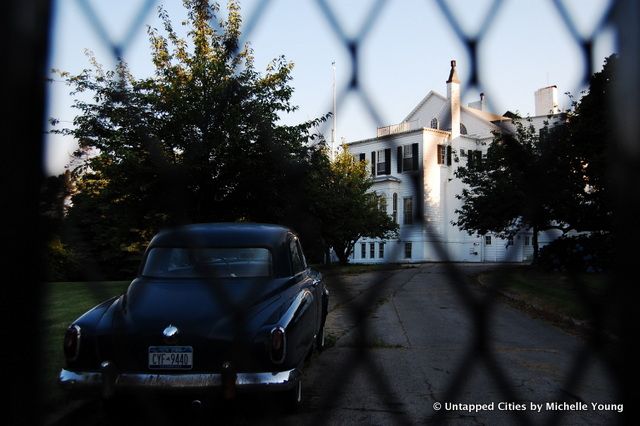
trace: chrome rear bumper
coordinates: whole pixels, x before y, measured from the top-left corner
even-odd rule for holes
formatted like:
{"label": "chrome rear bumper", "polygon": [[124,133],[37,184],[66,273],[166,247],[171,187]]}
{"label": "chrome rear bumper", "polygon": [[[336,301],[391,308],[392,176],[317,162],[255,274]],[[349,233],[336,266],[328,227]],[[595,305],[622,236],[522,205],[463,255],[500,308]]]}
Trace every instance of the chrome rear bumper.
{"label": "chrome rear bumper", "polygon": [[[72,391],[132,390],[141,389],[165,391],[180,390],[200,390],[223,388],[223,378],[221,374],[190,373],[169,374],[155,373],[120,373],[112,375],[106,375],[102,372],[79,372],[62,369],[59,375],[58,382],[65,389]],[[300,370],[295,369],[279,372],[239,373],[235,375],[234,387],[239,391],[264,390],[287,390],[293,388],[300,378]]]}

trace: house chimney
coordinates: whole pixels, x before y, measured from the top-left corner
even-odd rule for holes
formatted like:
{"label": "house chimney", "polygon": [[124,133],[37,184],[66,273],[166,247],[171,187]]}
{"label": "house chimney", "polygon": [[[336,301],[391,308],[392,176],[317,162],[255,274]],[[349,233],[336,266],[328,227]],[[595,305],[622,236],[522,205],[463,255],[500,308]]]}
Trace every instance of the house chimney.
{"label": "house chimney", "polygon": [[485,99],[485,95],[484,93],[480,93],[480,100],[478,101],[472,102],[468,104],[468,107],[476,109],[482,111],[487,111]]}
{"label": "house chimney", "polygon": [[540,89],[535,92],[535,115],[538,116],[554,114],[559,113],[560,111],[558,103],[558,92],[556,84],[551,86],[545,87]]}
{"label": "house chimney", "polygon": [[460,81],[459,81],[456,69],[456,61],[452,59],[450,73],[447,82],[447,97],[450,105],[451,127],[451,139],[457,138],[460,134]]}

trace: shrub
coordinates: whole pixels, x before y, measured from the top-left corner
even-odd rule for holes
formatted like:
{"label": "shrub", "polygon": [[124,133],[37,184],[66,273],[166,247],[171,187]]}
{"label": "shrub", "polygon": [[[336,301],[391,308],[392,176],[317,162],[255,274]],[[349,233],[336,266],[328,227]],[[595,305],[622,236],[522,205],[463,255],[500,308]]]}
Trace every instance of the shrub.
{"label": "shrub", "polygon": [[546,269],[556,271],[587,272],[603,272],[611,269],[613,254],[613,246],[610,234],[589,234],[591,235],[565,236],[559,238],[542,248],[539,255],[538,264]]}
{"label": "shrub", "polygon": [[74,252],[61,242],[59,238],[54,238],[48,243],[45,256],[46,268],[46,281],[50,282],[75,280],[80,274],[79,269],[79,265]]}

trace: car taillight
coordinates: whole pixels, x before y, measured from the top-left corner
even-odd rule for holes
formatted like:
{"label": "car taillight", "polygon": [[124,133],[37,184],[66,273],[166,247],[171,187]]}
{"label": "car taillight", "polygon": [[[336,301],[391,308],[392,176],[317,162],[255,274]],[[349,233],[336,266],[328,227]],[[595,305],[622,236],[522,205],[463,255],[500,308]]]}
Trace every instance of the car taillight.
{"label": "car taillight", "polygon": [[286,354],[286,337],[285,330],[279,326],[272,329],[271,332],[270,357],[272,362],[280,364],[284,361]]}
{"label": "car taillight", "polygon": [[76,360],[78,356],[80,347],[81,333],[80,327],[77,325],[71,325],[67,330],[64,337],[64,353],[67,360],[72,361]]}

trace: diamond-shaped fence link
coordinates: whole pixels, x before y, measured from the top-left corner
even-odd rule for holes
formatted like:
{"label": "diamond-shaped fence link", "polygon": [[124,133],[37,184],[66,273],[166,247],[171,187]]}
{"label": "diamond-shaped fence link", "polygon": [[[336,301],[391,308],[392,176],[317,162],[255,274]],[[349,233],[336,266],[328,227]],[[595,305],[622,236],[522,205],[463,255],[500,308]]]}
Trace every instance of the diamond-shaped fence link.
{"label": "diamond-shaped fence link", "polygon": [[[448,283],[471,319],[473,337],[460,357],[457,370],[453,371],[438,400],[455,402],[475,370],[484,367],[505,401],[525,401],[526,397],[516,385],[490,344],[492,334],[490,316],[499,301],[498,283],[493,285],[484,297],[479,299],[470,289],[468,279],[458,265],[448,261],[451,257],[419,207],[416,219],[433,242],[431,248],[444,263]],[[365,372],[371,384],[370,392],[377,394],[399,424],[411,424],[412,420],[405,411],[395,409],[393,401],[402,400],[403,395],[396,394],[392,385],[393,377],[377,368],[371,351],[366,343],[371,334],[370,316],[372,307],[389,286],[386,275],[380,272],[361,301],[348,309],[354,323],[358,324],[355,347],[333,370],[328,385],[317,403],[319,412],[329,411],[343,396],[345,385],[357,372]],[[631,290],[619,281],[614,281],[603,297],[611,302],[603,304],[586,292],[576,276],[574,282],[576,293],[595,321],[593,329],[563,375],[563,391],[557,395],[556,401],[570,401],[569,392],[579,386],[590,363],[595,357],[603,362],[616,388],[611,393],[622,397],[625,403],[631,402],[629,388],[625,388],[621,351],[625,346],[613,343],[605,337],[603,321],[614,310],[619,309],[629,319],[628,305],[619,305],[620,301],[631,296]],[[366,112],[375,123],[382,124],[380,111],[361,83],[363,74],[361,45],[377,30],[376,23],[385,11],[386,0],[374,0],[370,4],[363,22],[355,37],[349,37],[341,24],[341,18],[327,0],[316,0],[318,19],[326,21],[328,30],[340,40],[341,47],[347,51],[351,67],[351,73],[347,83],[338,93],[337,102],[340,106],[348,96],[358,96]],[[590,35],[585,36],[580,33],[564,2],[560,0],[549,0],[581,56],[584,65],[580,85],[585,85],[593,71],[593,48],[595,40],[605,29],[612,28],[620,35],[631,33],[629,45],[637,48],[637,34],[630,29],[637,28],[637,4],[632,1],[611,1]],[[482,90],[487,85],[479,71],[479,46],[501,9],[508,1],[492,0],[484,16],[479,16],[480,28],[472,35],[465,31],[454,11],[446,0],[433,0],[443,17],[466,50],[469,60],[470,76],[463,88]],[[117,60],[127,56],[127,49],[138,32],[144,30],[143,22],[157,4],[157,0],[145,0],[140,6],[122,41],[114,40],[109,30],[95,12],[90,1],[76,0],[84,16]],[[638,182],[633,171],[638,157],[637,139],[630,141],[623,128],[619,133],[628,152],[634,153],[620,169],[621,182]],[[261,0],[245,22],[240,45],[249,39],[270,5],[271,1]],[[423,420],[427,422],[444,423],[449,421],[445,409],[435,413],[431,410],[431,402],[425,400]],[[246,311],[244,306],[236,305],[237,336],[240,341],[246,333]],[[513,411],[512,422],[520,424],[538,424],[541,417],[533,417],[530,412]],[[556,410],[551,416],[542,418],[546,424],[558,424],[567,419],[568,413]],[[180,188],[171,185],[173,174],[167,169],[163,178],[169,183],[168,194],[179,196]],[[334,287],[335,297],[349,298],[339,276]],[[417,178],[413,184],[416,200],[424,200],[423,185]],[[211,287],[215,297],[227,301],[225,291],[214,283]],[[623,52],[637,68],[638,50],[628,49]],[[399,258],[400,243],[390,252],[390,258]],[[632,206],[638,195],[632,194],[628,205],[621,201],[620,206]],[[316,415],[313,422],[321,424],[327,419]],[[102,295],[96,291],[96,302],[102,301]],[[151,414],[155,407],[145,407]],[[621,50],[628,46],[621,42]]]}

